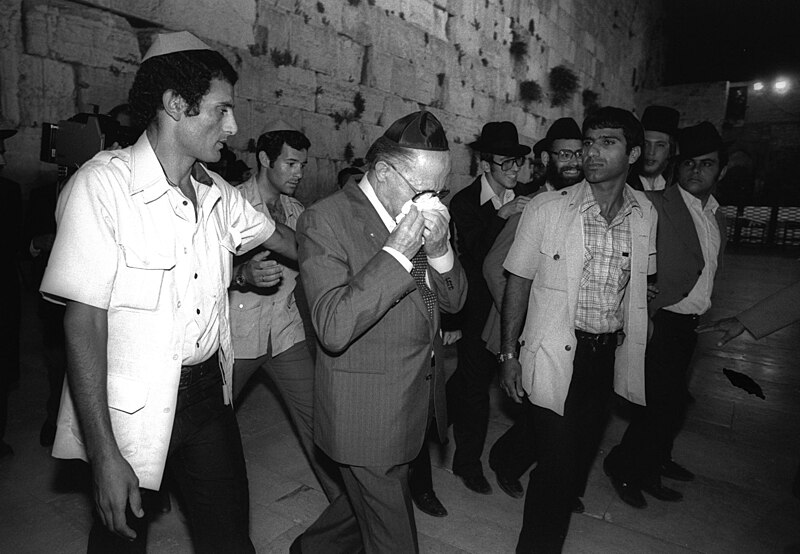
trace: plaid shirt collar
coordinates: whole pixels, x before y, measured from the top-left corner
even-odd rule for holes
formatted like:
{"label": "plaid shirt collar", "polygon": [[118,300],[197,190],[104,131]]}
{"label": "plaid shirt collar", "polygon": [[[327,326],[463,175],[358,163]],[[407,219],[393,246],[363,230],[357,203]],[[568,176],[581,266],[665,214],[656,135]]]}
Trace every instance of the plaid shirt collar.
{"label": "plaid shirt collar", "polygon": [[[619,217],[627,217],[635,209],[641,217],[642,210],[640,205],[631,191],[630,187],[626,184],[622,188],[623,205],[615,217],[615,221]],[[578,195],[575,199],[576,202],[580,202],[579,210],[582,214],[594,207],[599,213],[599,206],[590,185],[587,181],[582,200]]]}

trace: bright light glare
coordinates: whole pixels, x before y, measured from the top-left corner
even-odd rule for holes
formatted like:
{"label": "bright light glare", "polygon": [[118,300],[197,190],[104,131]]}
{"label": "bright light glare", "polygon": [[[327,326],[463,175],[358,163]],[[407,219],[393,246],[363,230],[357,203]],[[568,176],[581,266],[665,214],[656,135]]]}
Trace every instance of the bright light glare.
{"label": "bright light glare", "polygon": [[756,91],[760,91],[764,89],[764,84],[761,82],[757,82],[753,84],[753,90]]}
{"label": "bright light glare", "polygon": [[787,91],[789,87],[789,83],[787,80],[783,79],[778,79],[774,84],[774,89],[775,91],[780,93],[785,92]]}

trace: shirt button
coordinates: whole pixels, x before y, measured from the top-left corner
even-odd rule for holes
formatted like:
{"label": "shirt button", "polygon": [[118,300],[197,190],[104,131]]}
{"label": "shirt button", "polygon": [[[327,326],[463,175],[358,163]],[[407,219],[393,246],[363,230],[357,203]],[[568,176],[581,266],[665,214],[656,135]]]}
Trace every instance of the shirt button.
{"label": "shirt button", "polygon": [[162,411],[165,413],[170,413],[171,409],[170,411],[170,408],[166,408]]}
{"label": "shirt button", "polygon": [[555,254],[553,257],[554,260],[558,260],[560,259],[560,255],[559,254]]}
{"label": "shirt button", "polygon": [[183,251],[185,255],[188,251],[187,248],[184,247]]}
{"label": "shirt button", "polygon": [[196,272],[194,275],[194,279],[197,279],[198,278],[198,274]]}
{"label": "shirt button", "polygon": [[178,355],[176,354],[174,355],[173,356],[173,360],[177,360],[178,359]]}
{"label": "shirt button", "polygon": [[563,195],[567,195],[567,191],[562,191],[561,193],[562,197]]}
{"label": "shirt button", "polygon": [[238,308],[239,307],[241,309],[243,309],[243,304],[239,304]]}
{"label": "shirt button", "polygon": [[196,309],[196,312],[199,316],[200,312],[200,309]]}
{"label": "shirt button", "polygon": [[565,348],[566,351],[571,351],[572,347],[570,345],[566,345]]}
{"label": "shirt button", "polygon": [[196,347],[199,348],[200,346],[199,342],[196,342]]}
{"label": "shirt button", "polygon": [[181,307],[181,303],[179,300],[177,303],[177,307],[179,308]]}
{"label": "shirt button", "polygon": [[185,199],[182,203],[185,207],[188,203]]}
{"label": "shirt button", "polygon": [[432,377],[432,376],[433,375],[429,374],[425,376],[425,380],[428,381],[430,381]]}

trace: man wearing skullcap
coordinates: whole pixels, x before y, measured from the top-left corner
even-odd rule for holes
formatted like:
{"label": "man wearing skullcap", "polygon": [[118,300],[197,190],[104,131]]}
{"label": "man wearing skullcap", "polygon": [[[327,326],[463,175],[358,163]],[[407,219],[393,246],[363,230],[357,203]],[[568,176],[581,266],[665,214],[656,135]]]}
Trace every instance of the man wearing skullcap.
{"label": "man wearing skullcap", "polygon": [[668,171],[669,163],[676,150],[676,144],[675,140],[678,129],[680,115],[678,111],[670,107],[655,105],[651,105],[646,108],[642,116],[642,122],[645,132],[645,144],[642,158],[636,166],[640,168],[638,175],[631,175],[630,183],[634,189],[648,191],[664,189],[668,183],[670,171]]}
{"label": "man wearing skullcap", "polygon": [[[57,234],[40,290],[50,300],[66,303],[65,326],[68,386],[63,395],[53,453],[58,458],[82,458],[91,464],[97,517],[89,538],[89,552],[145,551],[152,490],[159,490],[166,466],[183,500],[194,547],[197,552],[254,552],[249,536],[249,502],[247,478],[239,430],[231,404],[233,359],[227,290],[232,281],[232,257],[259,246],[292,258],[297,257],[293,231],[252,207],[239,192],[200,162],[218,162],[223,143],[238,130],[233,111],[233,88],[238,75],[224,58],[188,32],[157,35],[137,73],[129,97],[132,111],[145,130],[136,143],[121,150],[101,151],[79,169],[60,194],[56,212]],[[281,268],[275,264],[261,273],[257,285],[266,287],[279,283]]]}
{"label": "man wearing skullcap", "polygon": [[677,137],[680,150],[676,167],[677,185],[660,192],[646,193],[658,212],[657,263],[658,267],[657,284],[659,292],[647,305],[653,324],[653,333],[647,347],[645,364],[646,406],[636,410],[621,443],[612,449],[604,462],[604,467],[621,499],[633,507],[642,508],[647,505],[642,491],[662,501],[680,501],[682,493],[662,484],[662,477],[680,481],[692,481],[695,475],[672,460],[673,441],[680,429],[688,398],[687,374],[697,340],[696,331],[699,319],[711,306],[711,296],[726,242],[725,219],[712,192],[717,182],[724,176],[727,160],[721,136],[709,121],[679,131]]}
{"label": "man wearing skullcap", "polygon": [[419,548],[408,478],[408,463],[419,454],[433,417],[440,437],[446,434],[443,354],[439,326],[439,310],[450,313],[460,310],[466,293],[465,276],[448,243],[449,214],[438,198],[444,195],[451,164],[447,138],[440,122],[428,111],[417,111],[396,121],[372,144],[366,156],[367,172],[358,184],[348,186],[305,210],[297,226],[300,271],[318,339],[315,379],[314,432],[316,444],[340,466],[346,489],[292,545],[292,553],[419,552]]}

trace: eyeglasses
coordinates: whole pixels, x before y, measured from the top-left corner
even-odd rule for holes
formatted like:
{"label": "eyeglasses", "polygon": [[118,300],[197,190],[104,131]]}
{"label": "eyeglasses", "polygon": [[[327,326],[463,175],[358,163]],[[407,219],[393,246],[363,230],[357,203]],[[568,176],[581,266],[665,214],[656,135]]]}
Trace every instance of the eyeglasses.
{"label": "eyeglasses", "polygon": [[406,184],[415,193],[412,198],[412,202],[433,197],[438,197],[440,200],[444,198],[450,193],[450,189],[444,188],[438,191],[431,189],[419,190],[414,187],[401,172],[399,172],[393,164],[386,160],[383,160]]}
{"label": "eyeglasses", "polygon": [[521,167],[525,162],[525,156],[519,156],[521,157],[507,159],[500,162],[496,162],[493,160],[488,160],[491,164],[500,166],[502,171],[507,171],[511,170],[514,166]]}
{"label": "eyeglasses", "polygon": [[573,158],[582,156],[583,150],[581,149],[575,151],[563,149],[558,151],[547,151],[551,154],[556,157],[559,162],[570,162]]}

